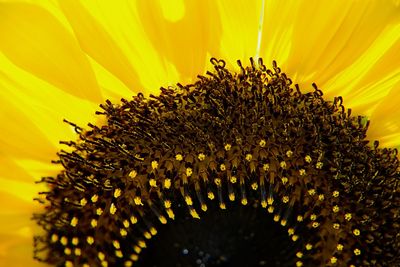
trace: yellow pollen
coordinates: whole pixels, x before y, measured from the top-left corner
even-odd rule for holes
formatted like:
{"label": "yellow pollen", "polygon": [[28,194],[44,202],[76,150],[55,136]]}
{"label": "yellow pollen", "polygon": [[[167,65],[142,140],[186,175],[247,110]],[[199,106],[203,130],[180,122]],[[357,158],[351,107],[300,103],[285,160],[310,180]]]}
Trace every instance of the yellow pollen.
{"label": "yellow pollen", "polygon": [[311,196],[315,195],[316,192],[315,189],[311,189],[309,190],[308,191],[309,195]]}
{"label": "yellow pollen", "polygon": [[234,201],[235,199],[235,194],[233,193],[229,193],[229,197],[228,195],[230,201]]}
{"label": "yellow pollen", "polygon": [[51,242],[53,242],[54,243],[58,241],[58,235],[54,234],[52,234],[51,238]]}
{"label": "yellow pollen", "polygon": [[133,263],[133,262],[129,260],[124,262],[124,267],[132,267]]}
{"label": "yellow pollen", "polygon": [[207,197],[211,200],[213,200],[215,197],[213,192],[208,192]]}
{"label": "yellow pollen", "polygon": [[62,238],[61,236],[60,243],[64,246],[66,246],[68,242],[68,241],[67,237],[63,236]]}
{"label": "yellow pollen", "polygon": [[171,209],[167,209],[166,211],[169,218],[173,219],[174,221],[175,216],[172,210]]}
{"label": "yellow pollen", "polygon": [[98,257],[102,262],[105,258],[105,254],[101,252],[98,252]]}
{"label": "yellow pollen", "polygon": [[143,204],[140,196],[135,196],[134,199],[134,203],[137,205],[142,205],[143,207]]}
{"label": "yellow pollen", "polygon": [[280,220],[280,216],[278,215],[274,215],[273,221],[274,220],[276,222],[278,222]]}
{"label": "yellow pollen", "polygon": [[164,207],[168,209],[169,208],[171,208],[171,201],[169,200],[165,200],[164,203]]}
{"label": "yellow pollen", "polygon": [[76,237],[73,237],[71,242],[74,246],[78,245],[79,241],[80,240]]}
{"label": "yellow pollen", "polygon": [[110,214],[114,215],[116,213],[117,209],[114,204],[113,202],[110,207]]}
{"label": "yellow pollen", "polygon": [[285,161],[281,161],[283,162],[280,162],[280,167],[284,169],[287,167],[285,166],[287,166]]}
{"label": "yellow pollen", "polygon": [[201,208],[204,212],[207,211],[207,205],[206,204],[202,204],[201,207]]}
{"label": "yellow pollen", "polygon": [[123,256],[122,252],[120,250],[116,250],[115,253],[115,254],[118,258],[122,258]]}
{"label": "yellow pollen", "polygon": [[298,215],[296,219],[297,219],[298,222],[302,222],[303,220],[303,216],[299,215]]}
{"label": "yellow pollen", "polygon": [[134,246],[134,250],[138,255],[140,253],[142,249],[138,246]]}
{"label": "yellow pollen", "polygon": [[71,219],[70,225],[73,227],[75,227],[78,223],[78,218],[74,217]]}
{"label": "yellow pollen", "polygon": [[300,169],[299,172],[300,176],[304,176],[306,173],[305,169]]}
{"label": "yellow pollen", "polygon": [[267,200],[268,205],[272,205],[274,201],[275,200],[271,197],[270,196]]}
{"label": "yellow pollen", "polygon": [[127,231],[125,229],[121,228],[120,231],[121,236],[126,236],[127,235]]}
{"label": "yellow pollen", "polygon": [[359,256],[361,254],[361,250],[357,248],[354,250],[354,254],[357,256]]}
{"label": "yellow pollen", "polygon": [[259,146],[263,148],[264,146],[265,148],[266,142],[263,138],[261,141],[260,139]]}
{"label": "yellow pollen", "polygon": [[231,149],[231,145],[230,144],[226,144],[224,147],[226,151],[229,151]]}
{"label": "yellow pollen", "polygon": [[284,186],[288,181],[288,178],[286,177],[282,177],[281,180]]}
{"label": "yellow pollen", "polygon": [[302,267],[303,265],[303,263],[301,261],[297,261],[296,263],[296,267]]}
{"label": "yellow pollen", "polygon": [[117,197],[121,196],[122,192],[121,189],[117,188],[116,190],[115,188],[114,195],[113,193],[114,198],[119,198]]}
{"label": "yellow pollen", "polygon": [[149,180],[149,185],[152,187],[157,187],[157,181],[156,180],[152,178],[152,179]]}
{"label": "yellow pollen", "polygon": [[323,165],[323,163],[321,162],[317,162],[316,165],[317,170],[318,169],[322,169]]}
{"label": "yellow pollen", "polygon": [[336,248],[337,248],[338,251],[342,251],[344,247],[342,244],[338,244]]}
{"label": "yellow pollen", "polygon": [[127,228],[131,225],[130,224],[128,220],[124,220],[123,223],[124,227]]}
{"label": "yellow pollen", "polygon": [[81,254],[81,249],[80,248],[76,248],[74,249],[74,253],[76,256],[80,256]]}
{"label": "yellow pollen", "polygon": [[292,237],[292,241],[294,241],[294,242],[298,240],[299,236],[297,235],[293,235]]}
{"label": "yellow pollen", "polygon": [[190,196],[186,195],[188,196],[185,196],[185,201],[188,206],[192,206],[193,204],[193,202]]}
{"label": "yellow pollen", "polygon": [[339,206],[335,205],[332,209],[334,213],[340,212],[339,211]]}
{"label": "yellow pollen", "polygon": [[270,166],[268,165],[270,164],[263,164],[263,169],[264,171],[268,171]]}
{"label": "yellow pollen", "polygon": [[96,209],[96,213],[98,216],[102,215],[103,211],[103,209],[99,208]]}
{"label": "yellow pollen", "polygon": [[70,255],[72,252],[70,248],[66,248],[65,247],[64,252],[66,255]]}
{"label": "yellow pollen", "polygon": [[268,210],[269,213],[273,213],[274,209],[274,207],[273,206],[269,206],[267,210]]}
{"label": "yellow pollen", "polygon": [[290,150],[289,149],[286,153],[286,156],[290,158],[293,154],[294,153]]}
{"label": "yellow pollen", "polygon": [[225,203],[220,203],[219,205],[220,209],[221,209],[225,210],[226,208],[226,207]]}
{"label": "yellow pollen", "polygon": [[137,174],[136,170],[132,170],[129,174],[129,177],[133,179],[134,178],[138,175]]}
{"label": "yellow pollen", "polygon": [[168,189],[171,187],[171,180],[169,179],[165,179],[164,182],[164,186],[167,190]]}
{"label": "yellow pollen", "polygon": [[297,252],[296,255],[296,257],[301,258],[303,257],[303,253],[301,252]]}
{"label": "yellow pollen", "polygon": [[286,226],[287,222],[285,219],[282,219],[280,223],[281,223],[282,226]]}
{"label": "yellow pollen", "polygon": [[350,213],[346,213],[345,215],[345,219],[348,221],[350,221],[352,218],[352,214]]}
{"label": "yellow pollen", "polygon": [[86,205],[87,204],[87,200],[84,198],[83,197],[80,201],[80,204],[82,207]]}
{"label": "yellow pollen", "polygon": [[144,237],[147,239],[151,239],[152,237],[150,233],[146,231],[145,233],[144,231]]}
{"label": "yellow pollen", "polygon": [[282,199],[283,203],[288,203],[289,201],[289,196],[284,196]]}
{"label": "yellow pollen", "polygon": [[182,154],[177,154],[175,157],[176,160],[178,161],[182,161],[183,159],[183,158]]}
{"label": "yellow pollen", "polygon": [[336,264],[337,262],[337,258],[336,257],[332,257],[331,256],[330,261],[332,264]]}
{"label": "yellow pollen", "polygon": [[220,168],[221,171],[225,171],[226,169],[226,168],[225,164],[221,164],[220,167]]}
{"label": "yellow pollen", "polygon": [[191,176],[193,172],[192,168],[186,168],[186,176],[189,177]]}
{"label": "yellow pollen", "polygon": [[312,244],[308,243],[306,245],[306,250],[311,250],[313,248]]}
{"label": "yellow pollen", "polygon": [[151,164],[153,170],[154,170],[158,168],[158,162],[156,161],[152,161]]}
{"label": "yellow pollen", "polygon": [[157,234],[157,230],[153,227],[151,227],[150,230],[151,235],[155,236]]}
{"label": "yellow pollen", "polygon": [[91,221],[91,225],[93,229],[94,228],[97,227],[98,223],[96,219],[92,219]]}
{"label": "yellow pollen", "polygon": [[216,178],[215,177],[214,182],[217,186],[221,186],[221,179],[220,178]]}
{"label": "yellow pollen", "polygon": [[138,220],[137,219],[135,216],[131,216],[130,218],[130,222],[133,224],[136,224]]}
{"label": "yellow pollen", "polygon": [[108,267],[108,262],[103,260],[102,262],[101,260],[101,266],[104,267]]}
{"label": "yellow pollen", "polygon": [[200,217],[196,210],[194,209],[190,209],[190,214],[193,218],[198,219],[200,219]]}
{"label": "yellow pollen", "polygon": [[65,267],[74,267],[74,264],[70,261],[66,261],[65,263]]}
{"label": "yellow pollen", "polygon": [[338,223],[334,223],[333,226],[334,229],[338,230],[340,228],[340,224]]}
{"label": "yellow pollen", "polygon": [[318,197],[319,200],[322,201],[324,200],[324,194],[320,194]]}
{"label": "yellow pollen", "polygon": [[312,227],[315,228],[319,227],[320,224],[317,222],[313,222]]}
{"label": "yellow pollen", "polygon": [[138,245],[138,246],[142,248],[146,248],[146,244],[145,241],[141,240],[139,240]]}
{"label": "yellow pollen", "polygon": [[307,163],[311,163],[312,159],[311,156],[307,155],[305,156],[305,160]]}
{"label": "yellow pollen", "polygon": [[201,153],[197,155],[199,156],[198,157],[199,161],[203,161],[205,158],[205,154]]}
{"label": "yellow pollen", "polygon": [[159,220],[162,224],[166,224],[167,223],[167,219],[163,216],[161,214],[158,218]]}
{"label": "yellow pollen", "polygon": [[266,208],[267,206],[267,202],[264,200],[262,200],[261,203],[262,208]]}
{"label": "yellow pollen", "polygon": [[251,186],[253,190],[257,190],[258,188],[258,184],[255,182],[251,184]]}
{"label": "yellow pollen", "polygon": [[135,254],[132,254],[130,257],[131,260],[136,261],[139,259],[139,256]]}
{"label": "yellow pollen", "polygon": [[252,154],[246,154],[245,159],[250,162],[252,159]]}
{"label": "yellow pollen", "polygon": [[237,178],[234,176],[233,176],[230,178],[230,182],[234,184],[235,183],[237,182]]}
{"label": "yellow pollen", "polygon": [[120,249],[120,245],[119,241],[115,240],[112,242],[113,246],[117,249]]}
{"label": "yellow pollen", "polygon": [[354,228],[353,233],[355,236],[359,236],[360,234],[360,230],[359,229],[355,229]]}
{"label": "yellow pollen", "polygon": [[94,238],[92,236],[88,236],[86,240],[89,245],[92,245],[94,242]]}
{"label": "yellow pollen", "polygon": [[333,197],[338,197],[339,195],[339,191],[333,191],[333,194],[332,192]]}
{"label": "yellow pollen", "polygon": [[247,198],[242,198],[241,203],[243,205],[247,205],[248,203],[248,202]]}
{"label": "yellow pollen", "polygon": [[310,219],[310,220],[314,220],[312,221],[316,220],[317,216],[316,214],[311,214]]}
{"label": "yellow pollen", "polygon": [[293,235],[295,232],[296,231],[292,228],[289,228],[288,231],[289,236]]}
{"label": "yellow pollen", "polygon": [[98,201],[98,195],[96,194],[92,196],[91,199],[92,202],[95,203]]}

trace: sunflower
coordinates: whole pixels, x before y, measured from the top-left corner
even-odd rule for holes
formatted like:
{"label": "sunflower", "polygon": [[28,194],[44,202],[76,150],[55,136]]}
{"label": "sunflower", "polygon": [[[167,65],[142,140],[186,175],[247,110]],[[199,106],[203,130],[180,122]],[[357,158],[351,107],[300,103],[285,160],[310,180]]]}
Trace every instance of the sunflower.
{"label": "sunflower", "polygon": [[[317,264],[309,256],[320,254],[316,232],[330,223],[327,238],[334,241],[326,245],[323,263],[342,266],[343,254],[364,257],[365,252],[377,255],[370,264],[396,264],[400,256],[386,247],[374,247],[374,240],[393,249],[398,248],[399,242],[393,230],[399,229],[398,166],[395,148],[400,148],[400,116],[398,106],[400,91],[400,6],[398,1],[181,1],[122,1],[117,3],[84,1],[1,1],[0,6],[0,70],[1,132],[0,177],[2,206],[1,211],[0,266],[46,266],[32,257],[34,235],[38,256],[54,264],[72,265],[78,263],[66,256],[91,252],[92,266],[106,263],[112,251],[114,259],[124,259],[125,263],[157,260],[156,255],[174,260],[196,256],[191,264],[224,264],[229,258],[219,250],[224,246],[249,253],[260,266],[270,263],[256,256],[269,254],[277,264],[287,256],[292,264]],[[371,170],[384,170],[389,180],[382,184],[370,179],[340,183],[339,190],[312,190],[317,181],[312,179],[301,187],[306,195],[288,190],[294,176],[288,172],[293,168],[301,176],[330,170],[322,155],[312,149],[314,142],[300,148],[280,146],[273,160],[258,160],[265,146],[271,146],[267,133],[253,138],[252,146],[246,150],[235,132],[226,130],[218,119],[218,107],[232,103],[246,111],[255,109],[247,88],[249,84],[254,87],[254,97],[265,88],[274,93],[279,105],[300,115],[299,104],[309,113],[318,109],[327,121],[334,116],[341,117],[342,100],[359,117],[344,116],[348,126],[339,124],[321,125],[325,133],[335,133],[336,126],[345,131],[336,134],[364,140],[379,141],[349,149],[350,159],[365,159]],[[134,140],[139,147],[120,147],[135,161],[117,162],[129,165],[118,176],[135,180],[142,176],[147,186],[142,195],[133,192],[130,199],[126,182],[115,185],[104,171],[99,192],[90,190],[90,197],[82,198],[82,188],[68,180],[64,169],[86,177],[81,181],[95,183],[88,173],[89,154],[95,150],[94,141],[102,140],[104,149],[93,157],[103,156],[102,168],[117,163],[112,146],[123,137],[117,126],[129,121],[133,123],[132,132],[146,126],[151,137],[160,133],[170,134],[160,139],[169,146],[184,142],[191,144],[193,135],[197,151],[173,150],[166,161],[156,155],[155,144],[149,152],[142,148],[154,141],[145,133],[138,132]],[[85,231],[85,240],[78,239],[65,229],[77,228],[86,217],[75,216],[77,207],[96,207],[94,213],[120,216],[121,223],[115,231],[118,236],[101,236],[103,243],[99,244]],[[217,175],[197,196],[195,186],[186,189],[183,177],[193,181],[202,160],[215,167],[215,174],[232,170],[232,157],[243,155],[243,173],[250,177],[246,183],[231,173],[219,179]],[[132,235],[130,258],[126,261],[122,236],[131,236],[130,227],[137,223],[144,240]],[[330,201],[331,214],[343,215],[343,221],[326,220],[325,208],[307,208],[315,197],[315,203]],[[281,170],[271,190],[271,176],[265,184],[258,169],[254,178],[250,164],[260,164],[260,171]],[[168,105],[169,109],[160,111],[164,122],[170,121],[172,115],[181,117],[180,123],[161,125],[155,104],[147,106],[149,102]],[[215,127],[207,129],[214,135],[205,136],[194,130],[207,119],[196,117],[204,114]],[[177,181],[156,173],[167,168],[168,160],[172,162],[169,169],[184,172]],[[145,206],[150,216],[142,216],[140,208],[129,214],[120,204],[127,199],[132,200],[127,205]],[[264,120],[282,129],[291,126],[281,117],[274,121],[272,117]],[[84,229],[106,227],[92,215]],[[393,227],[382,237],[369,235],[382,229],[376,223]],[[383,213],[373,214],[377,209],[364,194],[373,194]],[[172,138],[172,124],[175,131],[184,129],[187,133],[184,139]],[[44,211],[46,199],[65,206]],[[349,236],[332,239],[330,234],[347,228]],[[367,192],[366,180],[384,192],[377,197],[373,188]],[[208,229],[224,241],[223,246],[206,234]],[[159,189],[175,188],[177,200]],[[238,91],[219,91],[222,81]],[[212,144],[221,133],[226,134],[225,143]],[[82,242],[97,245],[91,250],[79,249]],[[69,191],[80,199],[70,196],[69,205],[63,202]],[[202,226],[192,224],[193,218],[201,217]],[[247,119],[259,118],[259,114],[248,113]],[[179,102],[176,108],[164,103]],[[204,96],[207,87],[214,93]],[[34,184],[44,176],[45,183]],[[304,198],[303,209],[297,206]],[[176,248],[170,244],[187,244]],[[282,112],[270,109],[269,114]],[[249,210],[248,205],[261,207]],[[310,127],[309,136],[316,134]],[[342,222],[355,221],[348,226]],[[131,150],[140,152],[130,156]],[[302,222],[309,220],[309,228]],[[241,229],[239,237],[234,229]],[[210,251],[198,250],[206,246]],[[95,116],[96,110],[104,116]],[[242,192],[241,184],[248,186]],[[34,212],[36,221],[30,220]]]}

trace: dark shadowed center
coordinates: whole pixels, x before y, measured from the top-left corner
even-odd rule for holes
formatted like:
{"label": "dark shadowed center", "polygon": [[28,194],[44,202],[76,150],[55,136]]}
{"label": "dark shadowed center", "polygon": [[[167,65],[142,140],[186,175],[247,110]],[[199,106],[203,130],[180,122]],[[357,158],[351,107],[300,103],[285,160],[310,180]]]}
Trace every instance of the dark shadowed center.
{"label": "dark shadowed center", "polygon": [[291,241],[284,227],[273,221],[272,215],[260,207],[256,208],[235,204],[228,206],[226,210],[222,210],[216,205],[209,205],[209,210],[203,214],[200,220],[194,219],[187,213],[185,206],[181,206],[174,221],[160,227],[158,233],[148,244],[148,248],[143,251],[139,260],[139,266],[159,267],[166,266],[204,267],[209,266],[294,266],[296,257],[296,246],[300,246],[301,240],[295,243]]}

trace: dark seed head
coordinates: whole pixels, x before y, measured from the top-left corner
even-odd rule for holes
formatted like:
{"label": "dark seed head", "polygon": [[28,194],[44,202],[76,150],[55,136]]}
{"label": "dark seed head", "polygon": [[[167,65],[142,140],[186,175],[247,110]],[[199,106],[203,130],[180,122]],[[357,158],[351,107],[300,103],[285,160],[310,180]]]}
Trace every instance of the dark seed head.
{"label": "dark seed head", "polygon": [[140,93],[130,101],[122,99],[120,105],[106,101],[99,113],[107,118],[103,126],[91,125],[85,130],[70,122],[80,136],[77,142],[63,142],[71,152],[60,151],[58,163],[65,168],[57,177],[42,178],[51,188],[45,194],[45,211],[33,217],[46,230],[44,235],[35,237],[35,258],[57,266],[304,266],[398,266],[400,262],[400,176],[397,149],[380,149],[377,142],[370,146],[365,138],[369,123],[364,117],[351,115],[351,110],[344,109],[342,96],[328,102],[322,98],[322,92],[314,83],[312,92],[304,93],[285,76],[274,62],[272,70],[267,69],[260,60],[245,69],[239,61],[240,73],[228,72],[224,61],[213,59],[214,71],[199,77],[196,83],[184,86],[179,84],[174,88],[161,88],[161,95],[146,98]]}

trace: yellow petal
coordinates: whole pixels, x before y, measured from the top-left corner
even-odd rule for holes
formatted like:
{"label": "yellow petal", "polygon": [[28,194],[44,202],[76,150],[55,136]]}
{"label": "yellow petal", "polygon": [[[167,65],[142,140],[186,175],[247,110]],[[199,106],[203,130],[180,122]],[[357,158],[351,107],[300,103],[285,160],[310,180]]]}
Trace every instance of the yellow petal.
{"label": "yellow petal", "polygon": [[[79,1],[59,1],[60,6],[71,25],[82,49],[90,56],[99,63],[111,73],[117,77],[129,88],[134,91],[139,91],[140,87],[138,76],[128,59],[118,45],[118,43],[114,41],[110,35]],[[116,5],[113,2],[112,5]],[[116,14],[117,17],[120,14]]]}
{"label": "yellow petal", "polygon": [[93,73],[85,55],[83,54],[73,36],[67,31],[57,19],[44,9],[35,5],[26,3],[0,3],[0,49],[15,65],[60,88],[71,94],[85,99],[89,99],[98,103],[102,98]]}
{"label": "yellow petal", "polygon": [[[218,53],[224,59],[228,60],[236,66],[236,60],[240,59],[246,66],[250,57],[256,57],[260,56],[259,37],[259,32],[261,25],[263,22],[263,1],[232,1],[227,0],[223,1],[215,1],[218,5],[218,14],[212,16],[212,21],[217,21],[217,17],[219,17],[222,28],[222,34],[220,43],[215,43],[220,46]],[[214,27],[215,22],[213,22],[211,27]],[[212,42],[216,42],[213,38]],[[212,52],[211,55],[215,56]]]}
{"label": "yellow petal", "polygon": [[156,1],[137,1],[137,8],[141,24],[152,45],[157,52],[163,59],[173,63],[181,75],[180,79],[184,81],[191,79],[204,71],[207,60],[207,53],[215,54],[219,54],[221,34],[221,26],[220,17],[217,12],[217,6],[215,1],[175,1],[181,13],[171,13],[172,6],[167,7],[168,3],[164,3]]}

